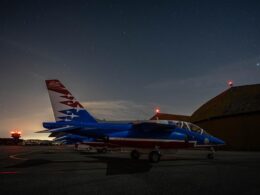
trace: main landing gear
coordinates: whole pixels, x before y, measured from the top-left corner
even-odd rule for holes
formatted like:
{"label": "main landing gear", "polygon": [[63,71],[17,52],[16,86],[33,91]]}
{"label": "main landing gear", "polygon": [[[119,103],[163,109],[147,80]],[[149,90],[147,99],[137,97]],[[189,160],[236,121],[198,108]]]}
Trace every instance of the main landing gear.
{"label": "main landing gear", "polygon": [[75,144],[74,145],[74,149],[77,150],[79,149],[79,144],[77,143]]}
{"label": "main landing gear", "polygon": [[[151,151],[148,156],[149,161],[153,163],[158,163],[160,161],[161,155],[160,151],[156,150],[152,151]],[[136,150],[133,150],[131,153],[131,158],[135,160],[138,160],[140,157],[140,152]]]}
{"label": "main landing gear", "polygon": [[107,151],[107,148],[103,147],[105,148],[101,148],[97,149],[97,152],[100,153],[107,153],[108,149]]}
{"label": "main landing gear", "polygon": [[161,157],[161,153],[158,151],[156,150],[149,153],[149,161],[153,163],[158,163],[159,162]]}
{"label": "main landing gear", "polygon": [[207,159],[214,159],[215,155],[215,150],[212,146],[210,149],[211,153],[207,154]]}
{"label": "main landing gear", "polygon": [[140,154],[137,150],[133,150],[131,153],[131,158],[135,160],[138,160],[140,158]]}

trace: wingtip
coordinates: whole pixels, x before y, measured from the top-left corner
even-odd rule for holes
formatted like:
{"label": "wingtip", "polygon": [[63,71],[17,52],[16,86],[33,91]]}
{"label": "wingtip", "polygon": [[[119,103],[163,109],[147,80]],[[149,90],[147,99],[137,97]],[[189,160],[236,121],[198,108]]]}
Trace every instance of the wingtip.
{"label": "wingtip", "polygon": [[50,131],[48,130],[43,130],[35,132],[36,133],[50,133]]}

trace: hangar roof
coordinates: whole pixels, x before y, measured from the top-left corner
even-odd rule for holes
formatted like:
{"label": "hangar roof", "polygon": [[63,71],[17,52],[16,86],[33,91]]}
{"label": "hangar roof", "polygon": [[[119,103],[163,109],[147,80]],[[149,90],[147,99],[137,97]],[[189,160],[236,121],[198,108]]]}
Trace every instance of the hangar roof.
{"label": "hangar roof", "polygon": [[191,121],[196,122],[213,118],[241,114],[256,112],[260,112],[260,84],[255,84],[253,85],[246,85],[242,86],[232,87],[210,100],[204,104],[192,114]]}

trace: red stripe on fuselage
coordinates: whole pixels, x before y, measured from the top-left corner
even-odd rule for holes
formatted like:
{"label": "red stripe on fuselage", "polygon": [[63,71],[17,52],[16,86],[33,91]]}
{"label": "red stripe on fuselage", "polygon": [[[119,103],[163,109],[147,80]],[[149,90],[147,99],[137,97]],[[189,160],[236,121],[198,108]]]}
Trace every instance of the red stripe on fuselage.
{"label": "red stripe on fuselage", "polygon": [[144,148],[153,148],[158,147],[164,149],[169,149],[186,148],[193,147],[194,145],[194,143],[170,141],[156,141],[132,140],[109,140],[109,143],[113,145],[117,145],[120,147],[127,147]]}
{"label": "red stripe on fuselage", "polygon": [[159,141],[153,140],[147,140],[141,139],[143,140],[133,139],[109,139],[109,141],[107,142],[94,142],[84,143],[93,147],[116,147],[120,147],[139,148],[153,148],[158,147],[162,149],[170,149],[189,148],[194,147],[195,143],[193,142],[188,142],[176,140],[177,141],[171,140],[166,140],[162,141],[158,140]]}

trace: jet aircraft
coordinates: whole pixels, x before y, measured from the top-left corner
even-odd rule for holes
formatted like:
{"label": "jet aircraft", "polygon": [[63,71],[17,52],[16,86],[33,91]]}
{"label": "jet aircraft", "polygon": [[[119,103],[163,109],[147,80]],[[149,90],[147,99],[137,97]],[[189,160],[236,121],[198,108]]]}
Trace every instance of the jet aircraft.
{"label": "jet aircraft", "polygon": [[55,137],[54,140],[69,143],[84,143],[94,147],[101,147],[105,149],[110,148],[118,148],[131,151],[131,158],[135,159],[139,159],[141,154],[145,151],[149,153],[148,157],[151,162],[159,162],[163,151],[166,150],[170,150],[194,148],[207,148],[212,151],[208,154],[208,158],[214,158],[214,147],[225,144],[223,141],[209,134],[204,130],[194,124],[182,121],[151,120],[122,122],[113,122],[99,121],[92,116],[74,97],[59,80],[46,80],[46,83],[50,98],[55,118],[55,122],[43,122],[43,127],[47,129],[39,132],[40,133],[50,133],[50,137]]}

